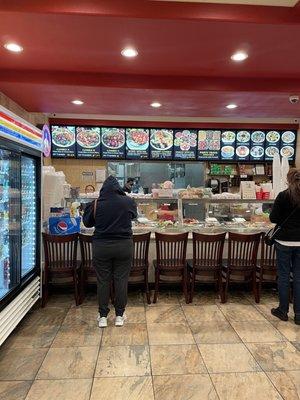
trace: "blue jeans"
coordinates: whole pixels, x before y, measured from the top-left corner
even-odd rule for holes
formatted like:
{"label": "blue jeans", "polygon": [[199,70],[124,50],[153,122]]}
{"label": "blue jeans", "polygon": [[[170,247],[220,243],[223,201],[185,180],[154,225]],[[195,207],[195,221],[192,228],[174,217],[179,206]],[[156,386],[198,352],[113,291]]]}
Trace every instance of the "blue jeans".
{"label": "blue jeans", "polygon": [[277,257],[278,275],[279,308],[283,313],[288,313],[289,309],[289,301],[290,279],[291,272],[293,276],[293,299],[295,316],[300,319],[300,246],[285,246],[280,244],[276,242],[275,244]]}

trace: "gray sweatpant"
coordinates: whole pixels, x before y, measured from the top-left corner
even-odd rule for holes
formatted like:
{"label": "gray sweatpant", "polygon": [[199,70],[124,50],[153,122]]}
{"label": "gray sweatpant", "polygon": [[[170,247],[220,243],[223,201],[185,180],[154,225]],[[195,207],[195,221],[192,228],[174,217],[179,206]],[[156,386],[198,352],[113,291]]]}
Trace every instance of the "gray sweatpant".
{"label": "gray sweatpant", "polygon": [[127,302],[127,298],[128,280],[132,263],[133,251],[133,244],[132,239],[125,239],[123,240],[108,240],[104,241],[96,240],[93,241],[93,263],[97,276],[99,307],[99,312],[101,317],[106,317],[110,311],[108,306],[110,293],[110,285],[113,278],[115,294],[114,304],[116,315],[121,316],[123,315]]}

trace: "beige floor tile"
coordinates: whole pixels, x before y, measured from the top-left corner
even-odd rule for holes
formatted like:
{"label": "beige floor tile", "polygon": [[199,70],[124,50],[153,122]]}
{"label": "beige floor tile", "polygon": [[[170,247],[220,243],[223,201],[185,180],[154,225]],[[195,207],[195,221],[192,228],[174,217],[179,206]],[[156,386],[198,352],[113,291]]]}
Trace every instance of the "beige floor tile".
{"label": "beige floor tile", "polygon": [[[98,301],[97,294],[95,293],[88,293],[83,300],[82,305],[81,303],[80,307],[98,307]],[[72,303],[72,307],[76,307],[76,304],[74,303]]]}
{"label": "beige floor tile", "polygon": [[273,383],[284,399],[291,400],[300,400],[300,371],[278,371],[276,372],[267,372],[267,374]]}
{"label": "beige floor tile", "polygon": [[[173,291],[161,291],[158,296],[157,303],[151,305],[153,306],[172,305],[179,305],[179,298],[181,297],[181,293],[177,292],[175,290]],[[154,292],[155,291],[151,291],[151,298],[153,301]]]}
{"label": "beige floor tile", "polygon": [[267,320],[273,323],[279,321],[277,320],[279,319],[271,314],[271,310],[272,308],[276,308],[278,306],[278,302],[272,304],[268,303],[269,304],[257,304],[256,303],[255,308],[263,314]]}
{"label": "beige floor tile", "polygon": [[195,293],[193,297],[193,302],[188,304],[186,304],[185,299],[183,295],[179,296],[179,300],[182,305],[187,306],[196,306],[211,305],[215,305],[219,303],[220,299],[218,293],[214,292],[209,292],[195,291]]}
{"label": "beige floor tile", "polygon": [[47,307],[64,307],[69,308],[76,303],[75,302],[74,294],[70,293],[64,294],[60,294],[56,293],[50,295],[48,300],[47,303]]}
{"label": "beige floor tile", "polygon": [[300,354],[295,347],[288,342],[282,342],[278,343],[265,343],[247,344],[247,346],[258,362],[262,368],[266,371],[291,370],[300,370]]}
{"label": "beige floor tile", "polygon": [[97,307],[80,307],[82,306],[74,308],[70,308],[63,322],[63,326],[84,326],[94,327],[97,323],[98,309]]}
{"label": "beige floor tile", "polygon": [[220,310],[217,305],[206,305],[204,306],[193,306],[195,307],[187,306],[182,306],[183,309],[186,317],[189,324],[198,324],[199,322],[220,321],[226,321],[226,319]]}
{"label": "beige floor tile", "polygon": [[[146,317],[145,310],[144,306],[128,306],[130,307],[126,307],[125,314],[127,319],[126,320],[126,324],[131,323],[146,323]],[[115,317],[115,312],[111,311],[108,317],[109,323],[114,323]]]}
{"label": "beige floor tile", "polygon": [[162,345],[183,344],[194,344],[195,342],[189,327],[184,324],[177,324],[148,324],[148,328],[149,342],[150,345]]}
{"label": "beige floor tile", "polygon": [[47,307],[38,309],[32,312],[28,313],[22,322],[22,324],[34,326],[41,325],[61,325],[68,311],[68,308],[62,307]]}
{"label": "beige floor tile", "polygon": [[95,367],[98,353],[98,349],[94,347],[74,347],[70,348],[50,348],[50,349],[37,375],[37,379],[68,379],[91,378],[93,377]]}
{"label": "beige floor tile", "polygon": [[0,349],[0,380],[33,380],[35,377],[37,372],[41,365],[48,350],[49,349],[44,348],[24,349],[15,349],[10,348],[6,349]]}
{"label": "beige floor tile", "polygon": [[278,320],[272,324],[277,328],[280,333],[286,337],[289,341],[296,342],[300,342],[300,327],[294,323],[294,321],[290,319],[288,322],[280,321],[277,319]]}
{"label": "beige floor tile", "polygon": [[19,328],[17,328],[13,334],[9,337],[5,343],[4,347],[15,348],[45,348],[50,347],[59,329],[59,325],[38,325],[34,328],[30,325],[26,325],[22,324]]}
{"label": "beige floor tile", "polygon": [[208,374],[200,374],[196,375],[188,375],[166,376],[156,376],[153,378],[154,382],[155,399],[158,400],[205,400],[217,400],[218,398],[212,383],[210,379]]}
{"label": "beige floor tile", "polygon": [[127,306],[133,307],[136,306],[144,306],[144,296],[143,292],[139,291],[131,291],[129,287],[128,299],[127,302]]}
{"label": "beige floor tile", "polygon": [[196,345],[171,345],[167,346],[151,346],[150,348],[152,371],[152,375],[162,375],[185,374],[196,374],[203,373],[207,372],[201,356]]}
{"label": "beige floor tile", "polygon": [[219,396],[220,400],[270,400],[277,400],[282,399],[281,397],[270,382],[264,372],[249,372],[247,373],[236,373],[216,374],[212,374],[211,377]]}
{"label": "beige floor tile", "polygon": [[25,400],[27,394],[29,390],[32,383],[31,381],[0,381],[0,399],[5,400]]}
{"label": "beige floor tile", "polygon": [[82,325],[77,326],[67,325],[62,325],[57,334],[52,344],[52,347],[81,347],[98,346],[100,343],[102,335],[102,330],[98,326],[97,322],[94,320],[94,326]]}
{"label": "beige floor tile", "polygon": [[34,382],[25,400],[76,400],[89,400],[90,392],[92,383],[92,379],[70,379],[66,380],[38,380]]}
{"label": "beige floor tile", "polygon": [[149,349],[148,346],[116,346],[112,347],[101,347],[95,374],[95,377],[112,377],[135,376],[143,376],[151,374],[150,365]]}
{"label": "beige floor tile", "polygon": [[270,322],[266,321],[239,322],[233,321],[231,323],[233,327],[243,341],[248,343],[275,342],[279,342],[284,341],[287,339],[281,335],[280,332],[273,327]]}
{"label": "beige floor tile", "polygon": [[102,346],[115,346],[138,345],[147,345],[148,343],[147,329],[146,324],[126,324],[122,328],[118,327],[110,326],[104,329],[103,332],[102,342]]}
{"label": "beige floor tile", "polygon": [[153,393],[152,381],[151,377],[125,377],[121,378],[119,377],[117,378],[95,378],[92,390],[91,396],[91,400],[154,400]]}
{"label": "beige floor tile", "polygon": [[237,343],[241,342],[241,340],[230,324],[226,321],[209,321],[204,323],[192,324],[190,326],[192,332],[195,340],[197,344],[204,343]]}
{"label": "beige floor tile", "polygon": [[300,352],[300,342],[292,342],[293,346]]}
{"label": "beige floor tile", "polygon": [[241,322],[246,321],[252,322],[253,321],[265,321],[265,317],[253,306],[249,304],[250,305],[242,304],[234,304],[227,303],[225,304],[220,304],[220,308],[223,313],[225,316],[230,322],[233,321]]}
{"label": "beige floor tile", "polygon": [[239,372],[259,371],[260,367],[254,359],[246,347],[241,342],[236,344],[202,344],[198,345],[202,356],[204,361],[209,373]]}
{"label": "beige floor tile", "polygon": [[146,308],[146,317],[147,323],[181,323],[186,324],[186,319],[181,307],[178,305],[168,305],[164,306],[160,306],[154,307],[150,306]]}

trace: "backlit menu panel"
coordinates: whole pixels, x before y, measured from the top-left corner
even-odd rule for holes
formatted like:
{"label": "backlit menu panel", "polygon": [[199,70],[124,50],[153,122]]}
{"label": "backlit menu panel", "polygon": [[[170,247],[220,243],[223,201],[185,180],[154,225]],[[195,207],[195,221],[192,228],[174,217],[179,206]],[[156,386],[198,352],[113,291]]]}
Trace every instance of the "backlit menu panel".
{"label": "backlit menu panel", "polygon": [[126,158],[134,160],[145,159],[149,159],[149,129],[141,128],[126,128]]}
{"label": "backlit menu panel", "polygon": [[197,151],[197,130],[177,129],[174,132],[174,160],[195,160]]}
{"label": "backlit menu panel", "polygon": [[169,129],[150,129],[150,158],[154,160],[171,160],[173,157],[173,130]]}
{"label": "backlit menu panel", "polygon": [[217,160],[220,158],[221,140],[221,130],[198,130],[198,152],[197,156],[198,160]]}
{"label": "backlit menu panel", "polygon": [[101,134],[99,127],[76,127],[76,131],[77,155],[78,158],[100,158]]}
{"label": "backlit menu panel", "polygon": [[52,158],[75,158],[76,154],[76,143],[75,130],[75,126],[65,126],[51,125],[52,149]]}
{"label": "backlit menu panel", "polygon": [[125,128],[110,127],[106,127],[101,129],[102,157],[104,159],[125,159]]}

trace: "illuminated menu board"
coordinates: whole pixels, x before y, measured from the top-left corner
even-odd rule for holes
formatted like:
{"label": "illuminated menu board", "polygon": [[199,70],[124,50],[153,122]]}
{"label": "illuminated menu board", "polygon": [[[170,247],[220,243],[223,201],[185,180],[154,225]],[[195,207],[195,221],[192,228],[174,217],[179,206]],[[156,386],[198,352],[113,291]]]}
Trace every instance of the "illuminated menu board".
{"label": "illuminated menu board", "polygon": [[266,135],[264,131],[258,130],[256,130],[251,132],[250,153],[250,160],[253,161],[262,161],[264,160],[265,152],[265,139]]}
{"label": "illuminated menu board", "polygon": [[286,130],[288,131],[282,131],[281,135],[281,139],[280,152],[281,156],[285,156],[290,160],[294,160],[295,158],[295,152],[296,136],[297,132],[296,131],[292,131]]}
{"label": "illuminated menu board", "polygon": [[236,160],[241,161],[248,161],[250,157],[250,140],[251,136],[249,131],[245,130],[239,130],[241,131],[237,131],[236,138],[236,149],[235,147]]}
{"label": "illuminated menu board", "polygon": [[99,127],[76,127],[77,158],[100,158],[101,134]]}
{"label": "illuminated menu board", "polygon": [[197,151],[197,130],[177,129],[174,132],[174,160],[195,160]]}
{"label": "illuminated menu board", "polygon": [[173,156],[173,130],[167,129],[150,129],[150,158],[153,160],[172,160]]}
{"label": "illuminated menu board", "polygon": [[51,125],[52,151],[52,158],[75,158],[76,152],[76,143],[75,130],[75,126],[67,126]]}
{"label": "illuminated menu board", "polygon": [[106,127],[101,129],[102,157],[104,159],[125,159],[125,128],[110,127]]}
{"label": "illuminated menu board", "polygon": [[221,137],[221,160],[225,160],[227,161],[234,160],[235,158],[235,149],[236,135],[235,131],[227,130],[222,132]]}
{"label": "illuminated menu board", "polygon": [[198,130],[198,152],[197,156],[198,160],[220,160],[221,138],[221,130]]}
{"label": "illuminated menu board", "polygon": [[268,160],[273,160],[275,154],[280,154],[280,142],[281,138],[280,131],[272,130],[266,132],[265,151],[265,160],[270,161]]}
{"label": "illuminated menu board", "polygon": [[134,160],[145,159],[149,159],[149,129],[141,128],[126,128],[126,158]]}

